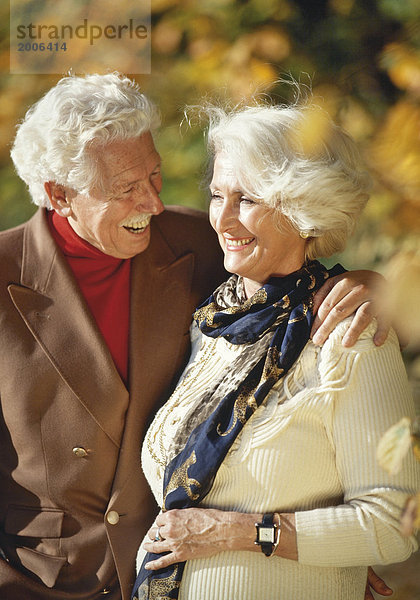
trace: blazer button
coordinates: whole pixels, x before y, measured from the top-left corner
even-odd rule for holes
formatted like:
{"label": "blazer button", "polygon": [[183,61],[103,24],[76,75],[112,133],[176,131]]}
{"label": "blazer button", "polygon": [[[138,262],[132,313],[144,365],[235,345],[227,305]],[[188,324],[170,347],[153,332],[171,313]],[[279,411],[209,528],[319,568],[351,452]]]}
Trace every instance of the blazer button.
{"label": "blazer button", "polygon": [[106,518],[109,524],[114,525],[116,525],[119,521],[120,517],[117,511],[112,510],[107,513]]}
{"label": "blazer button", "polygon": [[112,590],[110,590],[106,588],[104,588],[103,591],[100,592],[100,595],[106,595],[112,592],[110,591]]}
{"label": "blazer button", "polygon": [[82,447],[74,447],[72,451],[75,456],[80,458],[84,458],[88,456],[88,452]]}

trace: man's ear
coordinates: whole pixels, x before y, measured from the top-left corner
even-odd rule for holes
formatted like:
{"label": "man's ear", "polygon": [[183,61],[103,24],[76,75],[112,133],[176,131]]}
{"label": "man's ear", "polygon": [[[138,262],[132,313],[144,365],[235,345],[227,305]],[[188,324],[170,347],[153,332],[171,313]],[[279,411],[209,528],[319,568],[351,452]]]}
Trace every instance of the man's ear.
{"label": "man's ear", "polygon": [[50,200],[53,209],[61,216],[66,218],[70,216],[72,212],[71,205],[68,200],[64,186],[61,185],[54,182],[45,182],[44,185],[45,190]]}

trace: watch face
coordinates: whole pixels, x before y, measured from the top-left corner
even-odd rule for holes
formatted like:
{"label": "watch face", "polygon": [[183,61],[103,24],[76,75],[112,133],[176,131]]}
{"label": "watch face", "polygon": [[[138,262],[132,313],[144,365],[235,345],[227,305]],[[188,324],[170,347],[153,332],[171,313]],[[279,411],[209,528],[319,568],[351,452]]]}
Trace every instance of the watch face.
{"label": "watch face", "polygon": [[274,544],[275,540],[274,537],[274,533],[275,531],[273,527],[259,527],[259,541],[262,543],[270,543]]}

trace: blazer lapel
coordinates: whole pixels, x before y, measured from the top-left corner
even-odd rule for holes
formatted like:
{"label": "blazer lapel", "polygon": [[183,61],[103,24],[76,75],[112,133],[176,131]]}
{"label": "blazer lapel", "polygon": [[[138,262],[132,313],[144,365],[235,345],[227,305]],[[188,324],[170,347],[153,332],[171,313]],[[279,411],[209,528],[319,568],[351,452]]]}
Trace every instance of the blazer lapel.
{"label": "blazer lapel", "polygon": [[194,255],[189,253],[179,258],[170,249],[158,228],[152,227],[151,242],[147,250],[133,259],[132,272],[130,320],[130,404],[127,415],[126,426],[117,474],[114,484],[115,498],[130,480],[130,475],[138,479],[140,448],[145,430],[159,405],[163,401],[173,378],[180,359],[180,351],[188,333],[191,319],[191,309],[189,295],[192,279],[194,263]]}
{"label": "blazer lapel", "polygon": [[28,223],[25,230],[20,284],[10,284],[9,290],[12,300],[32,334],[40,345],[59,374],[97,423],[114,442],[118,446],[123,423],[116,423],[116,417],[121,411],[115,411],[115,406],[120,403],[128,405],[128,393],[118,373],[106,344],[80,292],[78,285],[65,260],[50,234],[45,211],[41,209]]}

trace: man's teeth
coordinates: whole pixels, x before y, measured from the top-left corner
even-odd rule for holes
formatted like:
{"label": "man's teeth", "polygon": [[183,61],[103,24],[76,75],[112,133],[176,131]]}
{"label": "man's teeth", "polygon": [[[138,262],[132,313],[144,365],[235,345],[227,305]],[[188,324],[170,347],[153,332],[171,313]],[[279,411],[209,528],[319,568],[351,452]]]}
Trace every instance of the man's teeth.
{"label": "man's teeth", "polygon": [[123,227],[131,232],[136,233],[140,233],[144,231],[149,224],[151,219],[151,215],[146,218],[141,220],[132,220],[128,222],[123,224]]}
{"label": "man's teeth", "polygon": [[230,239],[226,239],[226,244],[229,246],[235,246],[233,247],[243,246],[248,244],[253,241],[254,238],[247,238],[245,239],[240,239],[236,240]]}

